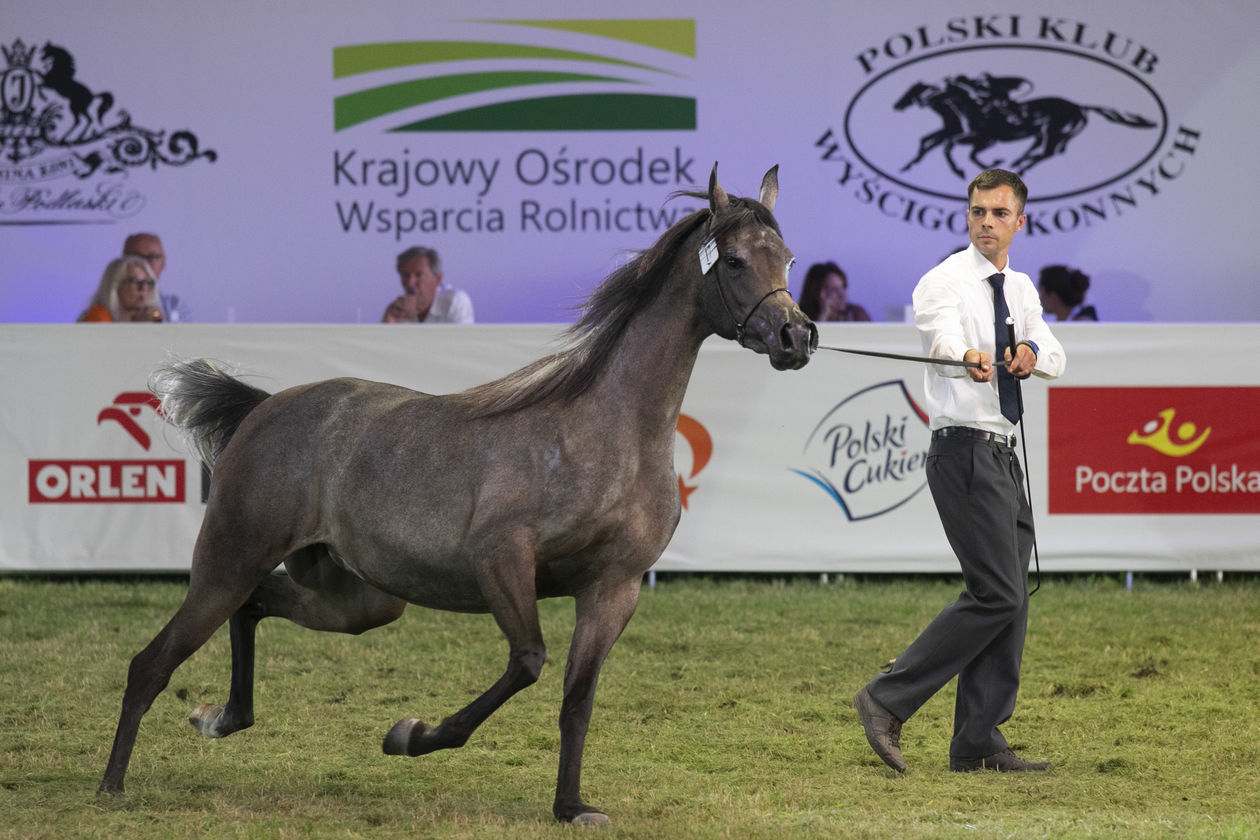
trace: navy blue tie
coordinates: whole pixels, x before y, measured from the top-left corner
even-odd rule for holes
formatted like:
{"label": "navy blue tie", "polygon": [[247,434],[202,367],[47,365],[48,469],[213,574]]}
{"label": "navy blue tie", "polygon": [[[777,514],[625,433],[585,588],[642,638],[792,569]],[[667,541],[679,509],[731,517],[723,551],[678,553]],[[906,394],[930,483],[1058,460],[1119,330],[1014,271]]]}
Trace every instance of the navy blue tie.
{"label": "navy blue tie", "polygon": [[[1003,290],[1004,274],[999,272],[987,278],[993,289],[993,298],[995,317],[995,353],[993,358],[995,362],[1003,360],[1009,343],[1009,331],[1006,323],[1009,313]],[[1015,379],[1006,366],[997,367],[999,401],[1002,415],[1013,424],[1018,424],[1020,416]],[[1011,348],[1013,356],[1015,348]]]}

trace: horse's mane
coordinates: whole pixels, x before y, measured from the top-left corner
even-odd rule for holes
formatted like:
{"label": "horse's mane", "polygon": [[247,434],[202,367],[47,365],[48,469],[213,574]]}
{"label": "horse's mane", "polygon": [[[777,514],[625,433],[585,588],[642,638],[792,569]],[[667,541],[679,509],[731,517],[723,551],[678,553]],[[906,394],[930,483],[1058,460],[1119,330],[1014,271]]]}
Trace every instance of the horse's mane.
{"label": "horse's mane", "polygon": [[[470,401],[473,417],[489,417],[548,401],[567,402],[584,392],[595,382],[634,316],[649,306],[657,298],[679,248],[712,215],[708,209],[699,209],[673,225],[654,245],[611,274],[587,297],[581,317],[566,331],[563,349],[537,360],[500,379],[466,390],[461,396]],[[721,214],[710,232],[716,238],[749,221],[780,230],[771,212],[754,199],[730,197],[730,210]],[[680,191],[670,196],[710,199],[706,193]]]}

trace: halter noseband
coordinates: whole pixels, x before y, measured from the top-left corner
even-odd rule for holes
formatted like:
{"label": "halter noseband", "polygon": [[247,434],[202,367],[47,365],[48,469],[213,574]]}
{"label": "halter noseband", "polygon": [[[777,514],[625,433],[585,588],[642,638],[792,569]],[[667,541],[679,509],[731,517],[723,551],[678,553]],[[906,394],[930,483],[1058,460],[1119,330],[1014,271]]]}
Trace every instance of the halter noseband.
{"label": "halter noseband", "polygon": [[737,343],[741,346],[745,346],[744,341],[745,328],[748,322],[766,299],[779,292],[790,293],[786,287],[780,287],[771,290],[761,297],[757,303],[752,307],[742,322],[736,318],[723,293],[720,279],[715,276],[715,283],[724,307],[734,323]]}

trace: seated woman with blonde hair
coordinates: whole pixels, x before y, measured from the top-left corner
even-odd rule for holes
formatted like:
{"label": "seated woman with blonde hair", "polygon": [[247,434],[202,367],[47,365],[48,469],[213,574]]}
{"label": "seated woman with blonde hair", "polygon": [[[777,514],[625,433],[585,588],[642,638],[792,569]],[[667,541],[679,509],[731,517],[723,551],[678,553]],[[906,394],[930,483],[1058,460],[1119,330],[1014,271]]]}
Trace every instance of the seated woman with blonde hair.
{"label": "seated woman with blonde hair", "polygon": [[86,309],[78,318],[78,322],[159,322],[163,320],[156,278],[145,259],[138,256],[125,256],[112,260],[106,267],[97,290]]}

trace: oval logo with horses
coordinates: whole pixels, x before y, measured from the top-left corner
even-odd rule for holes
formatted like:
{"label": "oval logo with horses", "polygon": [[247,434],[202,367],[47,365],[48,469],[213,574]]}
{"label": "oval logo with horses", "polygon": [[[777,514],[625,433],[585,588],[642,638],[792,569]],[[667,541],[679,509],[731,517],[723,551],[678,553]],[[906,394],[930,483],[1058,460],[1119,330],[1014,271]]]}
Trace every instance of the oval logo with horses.
{"label": "oval logo with horses", "polygon": [[876,75],[856,94],[845,112],[844,131],[851,149],[873,172],[902,187],[949,200],[958,200],[972,172],[995,167],[1010,169],[1043,184],[1054,184],[1053,195],[1039,190],[1030,202],[1059,200],[1105,187],[1134,173],[1156,155],[1169,130],[1164,104],[1148,83],[1129,69],[1092,56],[1050,46],[983,46],[955,48],[910,60]]}

